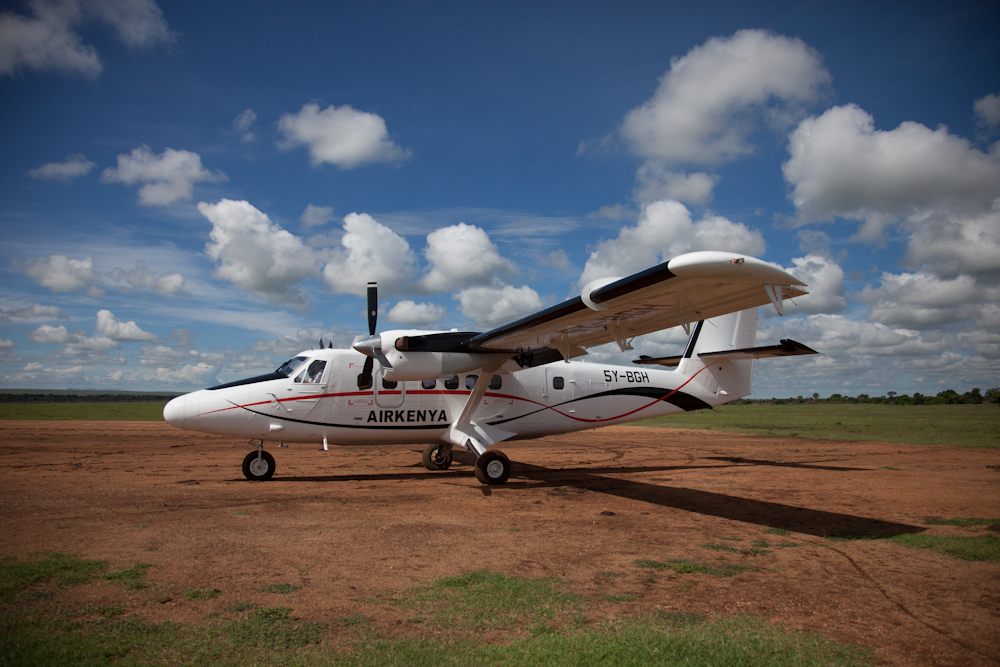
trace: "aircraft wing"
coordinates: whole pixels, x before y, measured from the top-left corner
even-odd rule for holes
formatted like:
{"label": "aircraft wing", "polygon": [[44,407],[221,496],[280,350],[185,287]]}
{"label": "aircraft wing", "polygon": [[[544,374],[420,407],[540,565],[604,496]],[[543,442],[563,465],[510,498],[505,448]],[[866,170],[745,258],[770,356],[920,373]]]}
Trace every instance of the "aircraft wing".
{"label": "aircraft wing", "polygon": [[703,251],[684,254],[642,272],[624,278],[595,281],[584,288],[582,295],[519,320],[475,336],[468,341],[468,350],[485,352],[502,351],[538,352],[551,357],[554,350],[565,359],[585,354],[587,348],[616,341],[622,349],[631,349],[628,343],[633,337],[741,310],[771,303],[781,312],[783,299],[807,294],[803,283],[778,267],[748,256],[719,251]]}

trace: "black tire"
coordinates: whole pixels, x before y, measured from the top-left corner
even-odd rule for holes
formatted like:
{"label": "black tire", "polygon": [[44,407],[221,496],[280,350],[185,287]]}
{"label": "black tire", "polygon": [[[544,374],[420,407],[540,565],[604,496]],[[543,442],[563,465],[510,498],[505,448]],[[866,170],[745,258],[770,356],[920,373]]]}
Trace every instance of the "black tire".
{"label": "black tire", "polygon": [[445,470],[449,468],[453,461],[452,450],[449,448],[446,454],[442,455],[443,444],[438,443],[432,443],[425,448],[422,457],[422,461],[425,468],[429,470]]}
{"label": "black tire", "polygon": [[255,481],[265,481],[271,479],[275,471],[275,463],[274,459],[268,452],[264,451],[260,452],[260,459],[258,462],[258,451],[253,451],[244,458],[242,466],[243,473],[248,480]]}
{"label": "black tire", "polygon": [[506,455],[500,451],[488,451],[478,457],[475,466],[475,473],[478,480],[484,484],[496,485],[505,483],[509,477],[511,469],[510,461]]}

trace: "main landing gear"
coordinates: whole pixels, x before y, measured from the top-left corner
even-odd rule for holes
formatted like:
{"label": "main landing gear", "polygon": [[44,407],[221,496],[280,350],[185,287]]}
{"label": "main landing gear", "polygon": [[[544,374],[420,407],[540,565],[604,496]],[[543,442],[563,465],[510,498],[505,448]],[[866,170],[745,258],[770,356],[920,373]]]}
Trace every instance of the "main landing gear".
{"label": "main landing gear", "polygon": [[244,474],[247,479],[253,481],[265,481],[271,479],[275,470],[275,462],[273,457],[267,452],[263,450],[263,440],[257,440],[257,450],[248,454],[243,461],[242,468]]}
{"label": "main landing gear", "polygon": [[510,462],[507,456],[503,452],[496,450],[488,450],[477,458],[475,465],[475,474],[480,483],[493,485],[502,484],[506,482],[510,474]]}
{"label": "main landing gear", "polygon": [[[476,478],[483,484],[503,484],[510,475],[510,461],[504,453],[495,449],[486,451],[476,459]],[[425,448],[423,457],[424,467],[430,470],[447,470],[451,465],[452,457],[451,446],[436,441]]]}
{"label": "main landing gear", "polygon": [[[478,457],[475,464],[475,474],[478,480],[484,484],[495,485],[505,483],[510,476],[510,462],[508,458],[503,452],[496,450],[488,450]],[[440,443],[431,443],[425,449],[422,456],[423,467],[433,471],[448,469],[452,463],[453,458],[451,445]]]}

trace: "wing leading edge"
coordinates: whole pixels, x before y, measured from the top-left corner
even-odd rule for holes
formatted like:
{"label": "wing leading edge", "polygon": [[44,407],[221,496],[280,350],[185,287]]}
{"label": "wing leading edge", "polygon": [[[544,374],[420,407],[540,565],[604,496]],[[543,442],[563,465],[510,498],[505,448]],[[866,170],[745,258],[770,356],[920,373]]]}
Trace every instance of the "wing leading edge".
{"label": "wing leading edge", "polygon": [[537,353],[550,356],[554,350],[564,359],[586,354],[586,348],[616,341],[622,350],[632,349],[630,343],[633,337],[680,325],[686,328],[693,322],[772,303],[780,314],[783,300],[807,294],[803,283],[778,267],[751,257],[726,252],[703,251],[685,254],[626,278],[596,281],[584,288],[582,295],[519,320],[473,337],[467,343],[469,351]]}

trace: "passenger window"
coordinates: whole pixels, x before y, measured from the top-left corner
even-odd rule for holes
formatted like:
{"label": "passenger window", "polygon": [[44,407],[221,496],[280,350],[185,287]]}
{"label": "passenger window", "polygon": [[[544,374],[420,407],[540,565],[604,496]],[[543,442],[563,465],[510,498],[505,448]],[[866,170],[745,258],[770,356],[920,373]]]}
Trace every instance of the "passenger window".
{"label": "passenger window", "polygon": [[478,375],[469,375],[466,377],[465,384],[466,388],[470,390],[474,389],[476,383],[478,379]]}
{"label": "passenger window", "polygon": [[387,380],[383,377],[381,382],[383,389],[395,389],[398,383],[394,381]]}
{"label": "passenger window", "polygon": [[450,390],[454,390],[458,388],[459,384],[459,379],[457,375],[454,375],[452,378],[445,380],[444,385],[446,389]]}
{"label": "passenger window", "polygon": [[491,390],[499,390],[502,386],[502,378],[498,375],[494,375],[492,378],[488,387]]}
{"label": "passenger window", "polygon": [[436,386],[436,380],[425,380],[421,381],[421,385],[423,389],[428,390],[433,390]]}
{"label": "passenger window", "polygon": [[553,388],[557,390],[562,390],[564,387],[564,378],[560,376],[554,376],[553,379]]}

